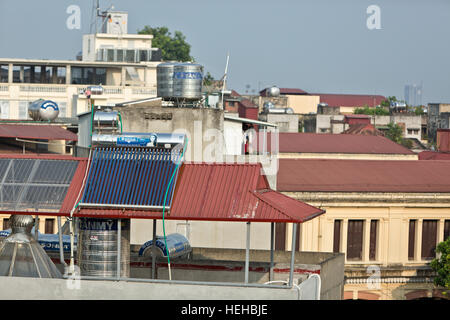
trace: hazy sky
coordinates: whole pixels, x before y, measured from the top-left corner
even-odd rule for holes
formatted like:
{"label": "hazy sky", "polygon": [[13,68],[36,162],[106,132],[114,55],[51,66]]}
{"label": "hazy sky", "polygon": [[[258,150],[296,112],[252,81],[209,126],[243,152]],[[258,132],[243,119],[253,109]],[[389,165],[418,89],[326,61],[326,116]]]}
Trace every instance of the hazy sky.
{"label": "hazy sky", "polygon": [[[116,10],[129,11],[128,33],[135,33],[146,24],[154,27],[166,26],[172,31],[181,30],[192,47],[191,55],[215,77],[220,78],[224,72],[227,52],[230,53],[228,87],[242,93],[250,86],[249,92],[273,85],[283,87],[300,88],[309,92],[336,93],[358,93],[394,95],[403,100],[405,84],[423,84],[423,103],[434,102],[450,102],[450,0],[444,0],[313,0],[309,1],[279,0],[229,0],[225,1],[205,0],[118,0],[112,1],[100,0],[102,10],[113,4]],[[42,0],[38,1],[0,0],[0,58],[74,59],[81,48],[81,36],[89,31],[92,7],[92,0]],[[71,30],[65,25],[69,15],[66,11],[70,5],[78,5],[81,9],[81,28]],[[365,12],[370,5],[377,5],[380,9],[380,29],[369,30],[366,22],[373,14]]]}

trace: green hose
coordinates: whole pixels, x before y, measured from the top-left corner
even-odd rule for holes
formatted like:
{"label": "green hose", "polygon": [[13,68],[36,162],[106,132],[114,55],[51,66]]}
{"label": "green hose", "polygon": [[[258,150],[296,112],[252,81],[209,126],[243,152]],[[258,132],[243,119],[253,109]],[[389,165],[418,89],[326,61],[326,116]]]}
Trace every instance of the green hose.
{"label": "green hose", "polygon": [[186,137],[186,141],[181,155],[179,159],[179,161],[173,173],[166,190],[164,199],[163,204],[162,218],[163,224],[163,229],[164,241],[166,249],[167,258],[169,267],[169,276],[171,279],[170,265],[170,261],[169,252],[166,240],[165,226],[165,222],[164,215],[166,203],[167,195],[175,175],[178,170],[185,152],[187,146],[188,140]]}
{"label": "green hose", "polygon": [[120,129],[121,135],[123,132],[123,127],[121,114],[122,113],[118,112],[120,125]]}

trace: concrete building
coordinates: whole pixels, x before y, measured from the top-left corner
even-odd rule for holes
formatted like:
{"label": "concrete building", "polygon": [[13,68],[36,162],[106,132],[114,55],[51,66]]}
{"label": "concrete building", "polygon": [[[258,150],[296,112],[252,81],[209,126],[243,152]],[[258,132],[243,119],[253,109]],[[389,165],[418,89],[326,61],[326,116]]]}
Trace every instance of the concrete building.
{"label": "concrete building", "polygon": [[[435,257],[434,247],[450,235],[450,161],[386,161],[311,159],[280,159],[280,168],[277,179],[277,190],[289,196],[312,204],[326,210],[327,214],[300,227],[299,250],[344,252],[346,256],[346,281],[344,297],[348,299],[410,299],[424,297],[443,298],[442,289],[433,285],[432,280],[434,275],[429,265],[430,260]],[[291,229],[280,225],[278,229],[283,236],[278,245],[289,250],[289,242],[285,241]]]}
{"label": "concrete building", "polygon": [[436,143],[437,135],[436,136],[437,129],[450,129],[450,104],[440,103],[428,103],[428,116],[427,131],[428,141],[431,143]]}
{"label": "concrete building", "polygon": [[103,85],[103,95],[92,96],[96,98],[97,104],[113,106],[117,103],[156,96],[156,67],[161,61],[160,49],[152,47],[152,35],[127,34],[126,23],[121,25],[121,33],[111,28],[104,29],[104,33],[84,35],[82,43],[82,60],[49,60],[0,58],[0,119],[28,119],[27,107],[31,102],[41,98],[55,101],[60,107],[60,118],[75,118],[77,114],[88,111],[87,98],[84,92],[89,85]]}

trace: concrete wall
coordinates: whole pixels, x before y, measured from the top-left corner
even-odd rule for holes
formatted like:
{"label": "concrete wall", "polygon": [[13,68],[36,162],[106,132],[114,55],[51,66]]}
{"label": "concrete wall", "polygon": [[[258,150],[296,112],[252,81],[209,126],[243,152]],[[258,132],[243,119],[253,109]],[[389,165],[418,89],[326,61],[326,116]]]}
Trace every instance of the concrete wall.
{"label": "concrete wall", "polygon": [[17,277],[0,277],[0,287],[9,289],[0,291],[0,299],[7,300],[101,300],[188,300],[297,300],[299,295],[297,289],[285,288],[263,288],[255,287],[219,286],[199,284],[164,283],[158,282],[149,283],[137,282],[80,280],[80,282],[60,279],[21,278]]}
{"label": "concrete wall", "polygon": [[[171,264],[172,280],[179,281],[212,282],[243,284],[245,279],[245,250],[210,248],[194,248],[188,258],[171,258]],[[315,252],[295,252],[293,283],[299,284],[306,280],[312,274],[320,274],[321,282],[321,299],[341,299],[344,285],[344,255],[337,253]],[[270,262],[270,250],[250,250],[249,277],[249,285],[261,285],[269,282]],[[138,253],[140,246],[132,245],[130,251],[130,277],[137,279],[150,279],[152,274],[152,263],[150,257],[139,257]],[[273,281],[289,281],[291,253],[283,251],[274,251],[274,258]],[[169,280],[167,258],[159,257],[156,262],[156,280]],[[50,256],[62,273],[64,272],[56,253],[51,253]],[[66,253],[66,259],[70,258]]]}
{"label": "concrete wall", "polygon": [[[128,107],[115,108],[122,114],[124,132],[148,132],[171,133],[185,133],[188,138],[188,144],[185,156],[185,161],[213,161],[220,158],[225,154],[224,135],[224,125],[223,110],[206,108],[179,108],[157,107],[142,107],[130,106]],[[158,120],[153,118],[163,114],[165,115],[170,114],[171,120]]]}
{"label": "concrete wall", "polygon": [[370,116],[371,123],[376,126],[387,126],[391,122],[398,124],[401,124],[404,128],[403,134],[405,138],[417,138],[420,142],[421,138],[422,117],[420,115],[404,114],[394,114],[389,116]]}
{"label": "concrete wall", "polygon": [[295,114],[260,114],[259,116],[259,120],[271,123],[278,125],[278,132],[298,132],[299,115]]}
{"label": "concrete wall", "polygon": [[288,104],[287,106],[293,109],[295,113],[299,114],[303,114],[316,113],[317,111],[317,106],[320,102],[320,96],[308,95],[286,95],[288,98]]}
{"label": "concrete wall", "polygon": [[332,121],[343,121],[344,119],[344,115],[328,115],[318,114],[316,118],[316,133],[341,133],[345,130],[344,128],[344,124],[332,124]]}

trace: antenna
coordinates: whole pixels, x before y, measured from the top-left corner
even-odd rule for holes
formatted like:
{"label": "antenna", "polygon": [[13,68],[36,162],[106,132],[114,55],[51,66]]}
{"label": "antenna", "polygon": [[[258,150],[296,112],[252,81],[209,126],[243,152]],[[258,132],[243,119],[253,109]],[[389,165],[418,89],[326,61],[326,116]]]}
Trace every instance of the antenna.
{"label": "antenna", "polygon": [[223,79],[223,83],[221,99],[221,104],[223,110],[224,108],[223,102],[224,98],[224,93],[226,85],[226,81],[228,68],[229,60],[229,51],[227,54],[227,57],[225,71]]}

